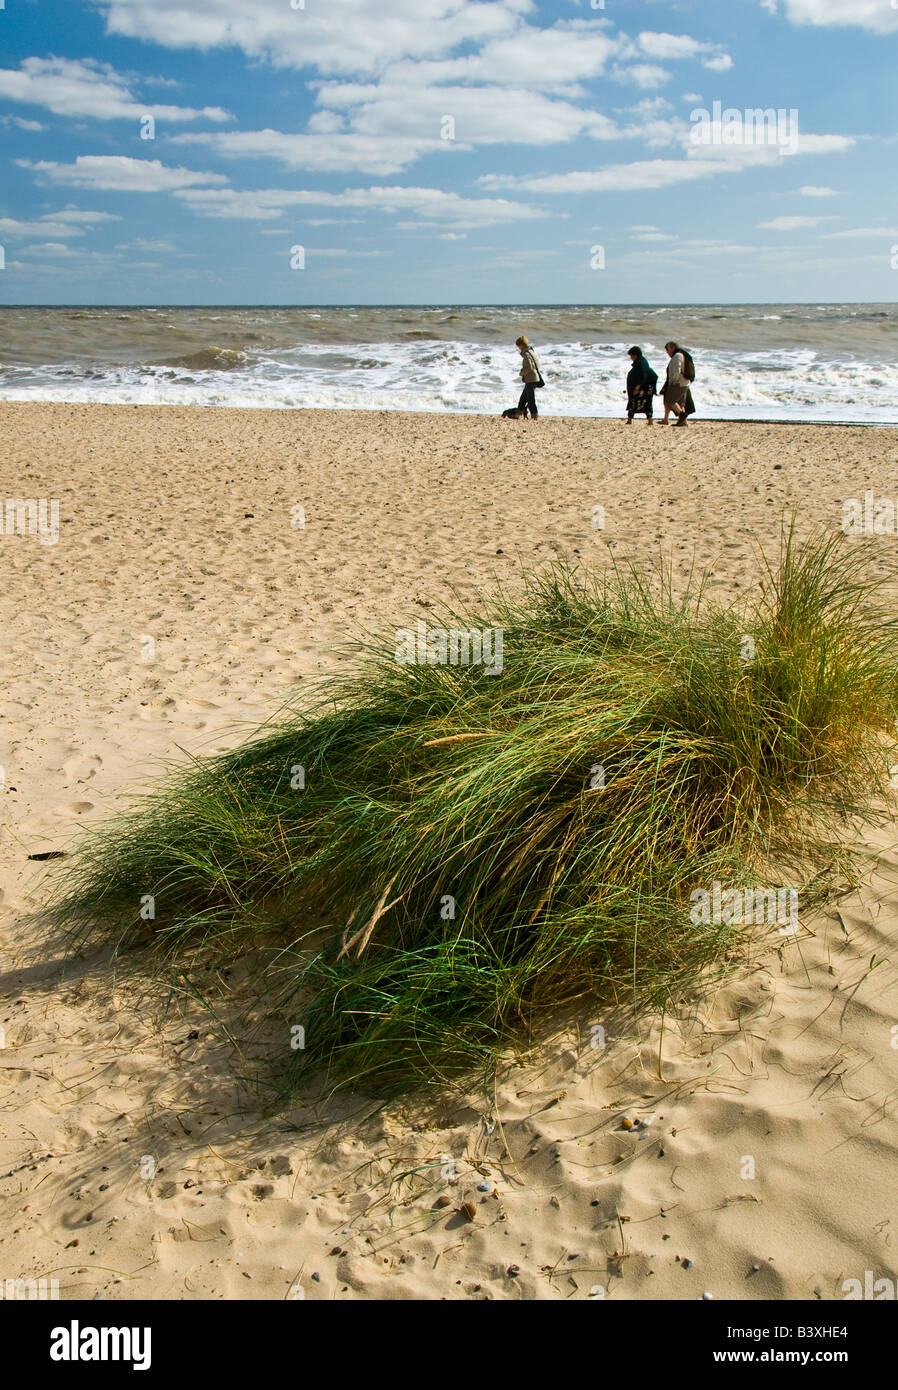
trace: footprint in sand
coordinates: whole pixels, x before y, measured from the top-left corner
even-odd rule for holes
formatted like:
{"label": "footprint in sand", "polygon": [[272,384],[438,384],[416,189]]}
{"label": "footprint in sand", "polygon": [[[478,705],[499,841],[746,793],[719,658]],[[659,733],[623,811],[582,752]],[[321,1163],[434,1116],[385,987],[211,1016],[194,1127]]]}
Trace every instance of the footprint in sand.
{"label": "footprint in sand", "polygon": [[68,782],[91,780],[103,766],[103,759],[98,755],[78,754],[63,761],[62,770]]}
{"label": "footprint in sand", "polygon": [[79,816],[93,809],[94,803],[87,801],[74,801],[58,808],[58,814]]}

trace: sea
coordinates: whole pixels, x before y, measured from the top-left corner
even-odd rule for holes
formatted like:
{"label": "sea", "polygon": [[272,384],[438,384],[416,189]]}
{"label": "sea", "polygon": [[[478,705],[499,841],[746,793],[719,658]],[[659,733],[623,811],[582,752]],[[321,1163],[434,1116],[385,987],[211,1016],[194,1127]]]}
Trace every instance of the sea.
{"label": "sea", "polygon": [[537,349],[546,385],[538,400],[546,415],[613,418],[624,415],[628,348],[639,344],[662,379],[667,360],[662,345],[671,338],[691,350],[698,370],[693,390],[698,418],[898,425],[898,304],[754,304],[744,305],[309,307],[0,307],[0,400],[292,409],[312,408],[496,414],[516,403],[520,388],[516,337],[525,333]]}

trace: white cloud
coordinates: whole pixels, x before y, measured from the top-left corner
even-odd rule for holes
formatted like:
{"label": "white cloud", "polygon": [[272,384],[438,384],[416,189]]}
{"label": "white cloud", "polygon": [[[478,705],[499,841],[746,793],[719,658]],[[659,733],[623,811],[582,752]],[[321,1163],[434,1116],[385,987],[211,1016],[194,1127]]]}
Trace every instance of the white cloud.
{"label": "white cloud", "polygon": [[762,164],[779,163],[805,155],[821,155],[843,153],[854,147],[855,141],[853,137],[824,134],[811,134],[799,130],[794,133],[796,148],[795,153],[784,153],[775,145],[749,143],[728,145],[700,145],[690,142],[687,151],[687,158],[696,158],[702,161],[716,161],[734,168]]}
{"label": "white cloud", "polygon": [[[489,188],[513,188],[535,193],[553,194],[658,189],[720,173],[736,173],[743,169],[761,165],[770,165],[795,156],[782,154],[776,147],[764,145],[696,146],[689,144],[685,159],[655,159],[558,174],[529,176],[483,175],[478,182]],[[800,154],[827,154],[845,152],[855,143],[851,137],[801,134]]]}
{"label": "white cloud", "polygon": [[650,32],[641,32],[636,42],[640,51],[649,57],[662,60],[692,59],[713,50],[711,45],[703,43],[687,36]]}
{"label": "white cloud", "polygon": [[659,159],[628,164],[609,165],[596,170],[576,171],[551,175],[518,177],[498,175],[485,175],[479,180],[484,186],[493,188],[512,187],[539,193],[571,193],[642,190],[663,188],[682,182],[710,176],[720,171],[723,166],[712,161],[664,160]]}
{"label": "white cloud", "polygon": [[683,243],[684,249],[689,248],[699,250],[703,254],[744,254],[757,252],[757,247],[731,243],[722,240],[706,239],[691,239]]}
{"label": "white cloud", "polygon": [[825,216],[788,215],[774,218],[774,219],[756,224],[759,229],[789,231],[815,227],[823,222],[835,220],[831,217]]}
{"label": "white cloud", "polygon": [[305,256],[320,257],[334,257],[339,258],[352,256],[354,258],[377,257],[387,253],[381,250],[364,250],[341,248],[325,248],[305,247]]}
{"label": "white cloud", "polygon": [[72,256],[81,254],[63,243],[46,242],[48,243],[38,243],[30,245],[23,250],[29,254],[46,255],[59,255]]}
{"label": "white cloud", "polygon": [[191,121],[201,117],[217,121],[231,119],[227,112],[217,106],[199,109],[142,103],[132,95],[125,78],[108,65],[90,60],[85,61],[32,57],[24,60],[18,70],[0,69],[0,98],[42,106],[56,115],[77,118],[138,120],[146,114],[160,120]]}
{"label": "white cloud", "polygon": [[46,127],[40,122],[16,116],[6,115],[0,118],[0,125],[5,126],[13,126],[21,130],[28,132],[38,132],[43,131]]}
{"label": "white cloud", "polygon": [[898,236],[898,227],[862,227],[826,234],[828,239],[860,239]]}
{"label": "white cloud", "polygon": [[609,36],[602,22],[576,20],[557,24],[549,30],[522,24],[515,32],[488,40],[477,53],[438,61],[396,62],[383,72],[385,82],[423,86],[464,83],[522,87],[534,90],[560,90],[576,93],[579,83],[605,73],[610,61],[623,51],[626,41]]}
{"label": "white cloud", "polygon": [[[131,245],[136,249],[151,253],[160,253],[177,252],[177,247],[172,241],[162,238],[140,238],[135,239]],[[127,242],[116,248],[122,250],[132,249]]]}
{"label": "white cloud", "polygon": [[116,215],[98,211],[68,209],[58,212],[43,214],[39,219],[32,221],[21,221],[9,218],[0,218],[0,235],[8,237],[30,236],[79,237],[84,235],[84,226],[121,220]]}
{"label": "white cloud", "polygon": [[612,74],[615,79],[622,82],[631,81],[641,88],[646,89],[662,85],[671,79],[671,74],[659,66],[650,64],[636,64],[629,66],[619,66],[615,68]]}
{"label": "white cloud", "polygon": [[228,181],[223,175],[195,172],[181,167],[175,168],[163,165],[159,160],[142,160],[124,156],[78,156],[73,164],[62,164],[52,161],[15,160],[20,167],[32,169],[45,179],[53,183],[103,190],[153,193],[171,191],[201,185],[224,184]]}
{"label": "white cloud", "polygon": [[46,216],[58,217],[68,223],[89,224],[96,224],[106,222],[114,222],[122,220],[120,216],[104,211],[84,210],[68,207],[57,214],[50,214]]}
{"label": "white cloud", "polygon": [[387,79],[379,85],[327,84],[318,93],[319,104],[332,110],[348,111],[354,131],[371,136],[440,139],[443,116],[451,116],[455,124],[454,136],[458,142],[550,144],[582,135],[600,139],[613,138],[617,131],[613,121],[601,113],[522,88],[412,85]]}
{"label": "white cloud", "polygon": [[[786,17],[794,23],[821,26],[860,27],[878,33],[893,33],[898,31],[898,9],[893,8],[884,0],[784,0],[783,11]],[[777,0],[761,0],[764,7],[771,13],[778,13]]]}
{"label": "white cloud", "polygon": [[83,236],[83,230],[61,221],[48,220],[23,221],[10,218],[0,218],[0,235],[7,238],[12,237],[45,236],[50,235],[58,237],[67,236]]}
{"label": "white cloud", "polygon": [[804,185],[798,191],[800,196],[815,198],[824,198],[838,196],[836,190],[823,186]]}
{"label": "white cloud", "polygon": [[[488,144],[526,144],[539,146],[567,142],[582,136],[602,141],[617,138],[621,132],[612,119],[598,112],[524,89],[410,86],[387,80],[379,84],[327,84],[318,91],[320,107],[308,125],[327,124],[327,133],[288,133],[275,130],[191,133],[174,136],[174,143],[206,146],[225,156],[277,158],[285,167],[338,172],[357,170],[376,175],[393,175],[424,154],[449,154]],[[666,140],[670,138],[668,123],[659,120],[656,125]],[[652,138],[650,122],[634,133]],[[453,138],[442,138],[441,130],[450,130]],[[455,124],[446,127],[447,116]]]}
{"label": "white cloud", "polygon": [[385,137],[351,132],[336,134],[286,133],[267,129],[258,131],[199,133],[174,137],[173,143],[202,145],[224,156],[276,159],[287,168],[335,172],[360,171],[381,176],[397,174],[424,153],[448,151],[450,144],[437,138]]}
{"label": "white cloud", "polygon": [[[665,58],[718,57],[719,46],[679,36],[642,34],[638,44],[611,35],[605,16],[561,21],[546,30],[524,22],[536,11],[535,0],[380,0],[376,7],[368,0],[329,0],[296,10],[281,0],[163,0],[91,0],[105,16],[109,32],[177,48],[212,49],[238,47],[249,56],[281,67],[312,68],[329,75],[382,74],[393,64],[409,59],[421,64],[420,82],[462,81],[522,85],[542,89],[575,83],[603,72],[611,58],[621,50]],[[456,58],[450,56],[464,46],[478,50]]]}
{"label": "white cloud", "polygon": [[207,217],[252,220],[270,220],[284,216],[286,209],[308,206],[345,207],[388,213],[407,212],[436,223],[450,222],[453,227],[476,227],[501,222],[528,220],[547,215],[525,203],[493,198],[472,199],[436,188],[375,186],[367,188],[348,189],[339,194],[318,190],[272,189],[249,191],[226,189],[185,188],[175,194],[196,212]]}
{"label": "white cloud", "polygon": [[695,40],[689,36],[660,33],[644,32],[639,35],[637,42],[639,50],[648,57],[664,61],[701,59],[703,67],[718,72],[728,71],[733,65],[733,59],[726,53],[720,52],[716,45]]}
{"label": "white cloud", "polygon": [[403,57],[432,58],[444,56],[465,43],[482,43],[518,29],[521,15],[532,8],[532,0],[484,0],[475,4],[459,0],[380,0],[376,6],[369,0],[328,0],[324,5],[311,0],[305,9],[293,9],[285,0],[170,0],[92,0],[105,16],[109,33],[147,40],[172,48],[241,48],[248,56],[295,69],[314,67],[332,74],[382,71],[388,63]]}

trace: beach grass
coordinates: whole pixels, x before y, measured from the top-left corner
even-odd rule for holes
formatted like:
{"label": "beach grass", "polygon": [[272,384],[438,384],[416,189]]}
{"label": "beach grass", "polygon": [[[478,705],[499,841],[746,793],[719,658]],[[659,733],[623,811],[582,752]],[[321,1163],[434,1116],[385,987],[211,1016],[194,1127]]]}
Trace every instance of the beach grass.
{"label": "beach grass", "polygon": [[669,570],[611,566],[602,574],[556,567],[528,577],[514,594],[498,593],[481,613],[428,613],[427,628],[502,631],[504,657],[498,666],[399,662],[395,630],[364,641],[351,668],[233,751],[194,761],[86,842],[64,872],[49,915],[81,939],[147,946],[170,963],[232,959],[266,942],[258,993],[304,1029],[304,1046],[277,1060],[285,1086],[312,1074],[328,1083],[392,1091],[488,1070],[502,1051],[537,1037],[549,1021],[584,1008],[671,1007],[709,971],[739,955],[753,930],[737,920],[700,920],[691,895],[717,882],[727,887],[798,888],[803,912],[852,872],[852,827],[887,792],[898,703],[898,620],[883,601],[865,551],[837,535],[817,535],[801,545],[789,526],[779,555],[737,607],[717,602],[700,576],[678,589]]}

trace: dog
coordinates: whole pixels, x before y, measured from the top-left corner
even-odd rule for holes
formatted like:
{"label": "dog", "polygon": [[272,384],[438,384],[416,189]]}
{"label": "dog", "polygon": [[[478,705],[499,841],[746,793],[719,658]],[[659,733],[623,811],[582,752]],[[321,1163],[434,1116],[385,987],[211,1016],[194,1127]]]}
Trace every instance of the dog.
{"label": "dog", "polygon": [[512,419],[516,420],[521,418],[525,418],[524,413],[516,408],[510,408],[503,411],[501,418],[508,419]]}

